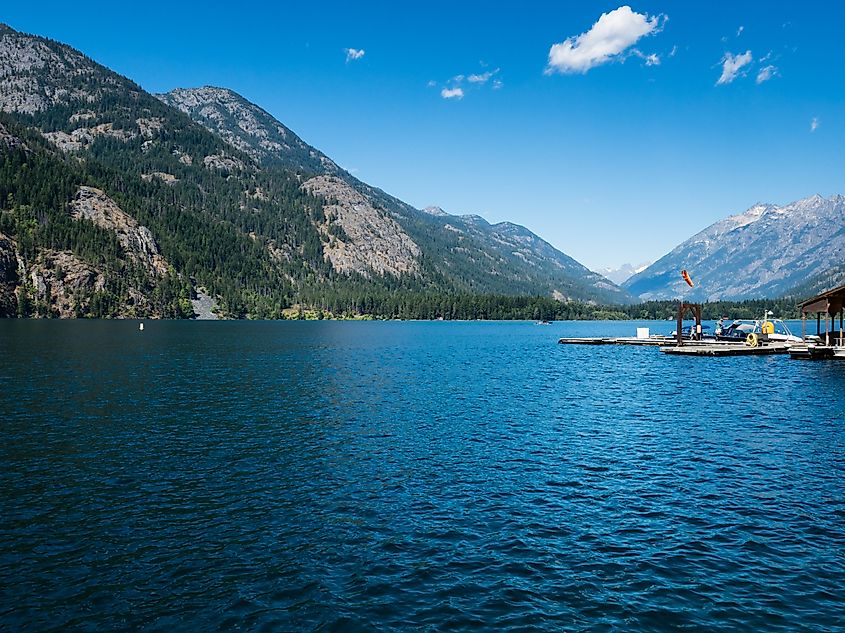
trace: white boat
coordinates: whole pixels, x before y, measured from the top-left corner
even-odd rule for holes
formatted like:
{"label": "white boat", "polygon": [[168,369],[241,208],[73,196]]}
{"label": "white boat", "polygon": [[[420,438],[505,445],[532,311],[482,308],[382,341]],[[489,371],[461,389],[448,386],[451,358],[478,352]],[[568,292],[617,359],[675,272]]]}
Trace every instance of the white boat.
{"label": "white boat", "polygon": [[764,319],[741,319],[735,320],[726,325],[727,321],[721,318],[714,333],[717,340],[726,341],[746,341],[751,334],[755,334],[759,339],[765,337],[768,341],[796,344],[804,342],[802,338],[793,334],[785,322],[781,319],[775,319],[768,317]]}

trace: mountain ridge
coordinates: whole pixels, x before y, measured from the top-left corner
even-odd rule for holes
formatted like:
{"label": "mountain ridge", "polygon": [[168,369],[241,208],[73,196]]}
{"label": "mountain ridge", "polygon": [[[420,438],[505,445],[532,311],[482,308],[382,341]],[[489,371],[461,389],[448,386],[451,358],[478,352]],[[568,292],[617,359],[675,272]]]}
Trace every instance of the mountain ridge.
{"label": "mountain ridge", "polygon": [[[308,155],[307,167],[315,174],[331,174],[343,180],[377,207],[392,215],[417,243],[434,238],[440,243],[441,259],[432,263],[437,275],[454,275],[456,269],[477,266],[479,260],[488,259],[493,277],[480,285],[469,279],[459,280],[460,290],[506,292],[508,283],[520,283],[533,278],[539,279],[530,285],[531,292],[567,299],[589,299],[618,303],[631,300],[630,296],[616,285],[591,271],[523,227],[518,231],[507,231],[504,224],[498,228],[477,215],[451,215],[436,207],[419,210],[373,186],[361,181],[339,166],[321,151],[308,145],[265,110],[230,89],[206,86],[199,88],[179,88],[155,96],[163,101],[178,108],[223,138],[237,137],[240,148],[269,166],[290,164],[291,156]],[[272,148],[262,144],[282,127],[295,139],[295,143],[276,143]],[[476,269],[475,278],[486,277]],[[538,253],[527,249],[532,245],[538,248]],[[514,240],[519,232],[522,244]]]}
{"label": "mountain ridge", "polygon": [[[259,105],[250,101],[229,88],[207,85],[199,88],[176,88],[166,93],[153,93],[154,97],[183,112],[195,121],[214,131],[227,142],[261,162],[281,165],[300,170],[304,167],[310,169],[315,173],[323,172],[337,174],[343,171],[333,160],[301,139],[295,132],[277,120]],[[233,118],[228,120],[224,112],[230,113]]]}
{"label": "mountain ridge", "polygon": [[[496,232],[453,219],[452,226],[354,178],[263,110],[233,92],[211,89],[220,107],[247,104],[253,117],[215,117],[201,98],[186,113],[63,43],[0,28],[0,222],[4,313],[41,316],[188,316],[194,293],[201,286],[217,299],[222,314],[235,317],[277,318],[300,297],[342,292],[357,307],[357,294],[383,291],[541,295],[600,302],[629,295],[560,253],[532,253],[533,236],[509,235],[506,226]],[[269,131],[255,121],[275,126]]]}
{"label": "mountain ridge", "polygon": [[[815,194],[784,205],[757,203],[745,211],[717,221],[684,242],[643,271],[627,280],[623,286],[642,299],[667,299],[681,297],[709,300],[722,299],[742,299],[781,295],[811,276],[820,273],[845,259],[845,196],[836,193],[828,198]],[[697,286],[690,290],[680,278],[681,269],[687,269]]]}
{"label": "mountain ridge", "polygon": [[602,268],[595,271],[615,283],[621,285],[631,277],[643,271],[654,262],[649,261],[636,265],[628,263],[623,264],[617,268],[609,267]]}

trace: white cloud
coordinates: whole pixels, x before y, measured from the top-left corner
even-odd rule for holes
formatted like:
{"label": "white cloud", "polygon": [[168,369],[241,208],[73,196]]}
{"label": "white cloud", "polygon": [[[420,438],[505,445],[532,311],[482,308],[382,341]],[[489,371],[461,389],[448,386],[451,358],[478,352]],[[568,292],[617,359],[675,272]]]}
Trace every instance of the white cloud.
{"label": "white cloud", "polygon": [[443,88],[440,93],[442,98],[447,99],[462,99],[464,95],[463,89],[459,87],[453,88]]}
{"label": "white cloud", "polygon": [[432,88],[437,86],[437,82],[434,80],[429,80],[427,83],[427,87]]}
{"label": "white cloud", "polygon": [[741,25],[740,27],[739,25],[736,35],[738,38],[742,33],[743,32],[745,27]]}
{"label": "white cloud", "polygon": [[467,81],[471,83],[482,84],[486,83],[490,79],[499,72],[498,67],[497,69],[478,74],[471,74],[467,77]]}
{"label": "white cloud", "polygon": [[[459,74],[444,82],[444,86],[440,91],[441,97],[445,99],[461,99],[470,92],[480,90],[486,85],[490,84],[493,90],[498,90],[503,86],[503,82],[497,76],[500,71],[499,67],[492,70],[478,71],[474,73],[466,74]],[[427,84],[431,87],[437,86],[437,82],[431,81]],[[487,67],[487,64],[480,62],[483,67]]]}
{"label": "white cloud", "polygon": [[678,46],[674,44],[671,50],[668,55],[669,57],[673,57],[677,54],[678,50]]}
{"label": "white cloud", "polygon": [[729,84],[742,74],[741,69],[751,63],[752,59],[752,52],[749,50],[742,54],[734,55],[728,51],[722,59],[722,73],[715,85]]}
{"label": "white cloud", "polygon": [[347,62],[361,59],[365,54],[364,49],[347,48],[343,50],[345,50]]}
{"label": "white cloud", "polygon": [[661,64],[661,60],[660,55],[656,53],[646,54],[635,48],[631,50],[631,54],[643,60],[646,66],[656,66]]}
{"label": "white cloud", "polygon": [[773,65],[769,65],[760,69],[757,75],[756,79],[756,83],[759,84],[763,83],[774,77],[778,75],[778,69]]}
{"label": "white cloud", "polygon": [[550,49],[546,75],[553,72],[568,73],[585,73],[592,68],[620,58],[623,52],[643,37],[659,32],[667,19],[664,15],[654,16],[636,13],[628,6],[622,6],[610,12],[602,14],[598,20],[587,32],[571,37],[560,43],[553,44]]}
{"label": "white cloud", "polygon": [[811,132],[815,132],[818,128],[820,124],[818,117],[813,117],[813,118],[810,125],[810,130]]}

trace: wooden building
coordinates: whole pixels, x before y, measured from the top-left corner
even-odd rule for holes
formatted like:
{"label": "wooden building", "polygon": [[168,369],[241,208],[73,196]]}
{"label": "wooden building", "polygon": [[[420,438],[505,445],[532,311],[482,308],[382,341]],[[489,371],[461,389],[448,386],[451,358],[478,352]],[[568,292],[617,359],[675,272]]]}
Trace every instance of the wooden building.
{"label": "wooden building", "polygon": [[[845,359],[845,284],[823,293],[804,302],[800,305],[802,314],[802,337],[806,343],[802,346],[797,346],[790,352],[794,357],[805,358],[840,358]],[[814,335],[807,335],[807,319],[816,316],[816,331]],[[836,329],[838,319],[838,330]]]}

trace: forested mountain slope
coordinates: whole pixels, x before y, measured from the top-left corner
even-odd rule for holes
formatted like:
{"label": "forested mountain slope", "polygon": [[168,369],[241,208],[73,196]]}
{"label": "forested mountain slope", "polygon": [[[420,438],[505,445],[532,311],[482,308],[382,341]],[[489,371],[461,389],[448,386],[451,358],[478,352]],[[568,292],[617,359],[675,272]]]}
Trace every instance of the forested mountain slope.
{"label": "forested mountain slope", "polygon": [[[196,108],[186,107],[184,99],[167,103],[66,45],[1,27],[0,36],[0,314],[28,316],[190,316],[190,296],[200,286],[216,297],[225,316],[278,317],[283,309],[307,296],[385,292],[540,294],[599,301],[626,296],[619,289],[535,238],[506,228],[501,230],[474,229],[462,221],[433,217],[355,179],[279,123],[265,130],[268,114],[258,111],[261,126],[241,113],[219,120],[196,95]],[[528,262],[536,246],[547,255]]]}
{"label": "forested mountain slope", "polygon": [[632,298],[611,282],[581,265],[523,227],[508,222],[491,225],[478,216],[455,216],[444,213],[436,214],[416,209],[396,198],[355,178],[323,153],[304,142],[293,132],[261,108],[228,89],[207,86],[193,89],[178,89],[156,96],[166,103],[178,108],[267,167],[282,165],[300,172],[335,177],[335,190],[342,199],[353,200],[387,212],[419,247],[430,278],[446,280],[450,286],[462,291],[489,292],[508,294],[535,294],[618,303]]}

